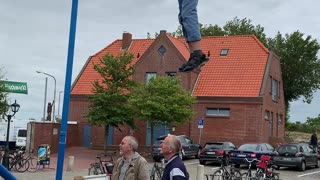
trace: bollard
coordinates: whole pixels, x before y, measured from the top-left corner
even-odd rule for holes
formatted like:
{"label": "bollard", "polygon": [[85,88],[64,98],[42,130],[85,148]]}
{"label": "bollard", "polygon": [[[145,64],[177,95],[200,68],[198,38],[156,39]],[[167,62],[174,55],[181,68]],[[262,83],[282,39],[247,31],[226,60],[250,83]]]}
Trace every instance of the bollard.
{"label": "bollard", "polygon": [[74,156],[68,156],[68,162],[67,171],[73,171],[74,161]]}
{"label": "bollard", "polygon": [[197,180],[204,180],[204,165],[198,165],[197,170]]}

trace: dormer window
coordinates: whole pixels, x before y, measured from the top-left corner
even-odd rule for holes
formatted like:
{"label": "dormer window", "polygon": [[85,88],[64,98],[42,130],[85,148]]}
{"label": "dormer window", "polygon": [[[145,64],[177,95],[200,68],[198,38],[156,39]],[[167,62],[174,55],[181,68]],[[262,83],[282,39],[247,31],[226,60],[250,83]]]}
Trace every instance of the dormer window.
{"label": "dormer window", "polygon": [[220,56],[227,56],[228,54],[228,50],[230,49],[221,49],[220,54]]}
{"label": "dormer window", "polygon": [[161,45],[158,50],[159,55],[162,56],[165,54],[166,50],[166,48],[162,45]]}

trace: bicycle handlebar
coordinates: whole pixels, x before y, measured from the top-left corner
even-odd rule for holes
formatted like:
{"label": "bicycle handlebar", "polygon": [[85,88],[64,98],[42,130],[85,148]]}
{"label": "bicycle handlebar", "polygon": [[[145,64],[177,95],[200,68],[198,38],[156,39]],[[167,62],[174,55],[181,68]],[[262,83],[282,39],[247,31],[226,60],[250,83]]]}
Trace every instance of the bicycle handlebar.
{"label": "bicycle handlebar", "polygon": [[250,161],[246,158],[244,159],[249,163],[251,163],[255,161],[259,162],[261,160],[256,159],[256,158]]}

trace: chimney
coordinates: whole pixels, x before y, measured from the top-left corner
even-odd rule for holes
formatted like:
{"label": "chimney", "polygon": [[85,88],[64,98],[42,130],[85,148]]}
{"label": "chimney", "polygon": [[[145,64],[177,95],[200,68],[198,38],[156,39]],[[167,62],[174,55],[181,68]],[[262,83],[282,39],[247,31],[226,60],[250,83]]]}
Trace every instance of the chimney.
{"label": "chimney", "polygon": [[160,30],[160,34],[164,34],[165,35],[167,33],[166,30]]}
{"label": "chimney", "polygon": [[131,44],[132,40],[132,34],[128,33],[129,32],[124,32],[122,38],[122,50],[128,50]]}

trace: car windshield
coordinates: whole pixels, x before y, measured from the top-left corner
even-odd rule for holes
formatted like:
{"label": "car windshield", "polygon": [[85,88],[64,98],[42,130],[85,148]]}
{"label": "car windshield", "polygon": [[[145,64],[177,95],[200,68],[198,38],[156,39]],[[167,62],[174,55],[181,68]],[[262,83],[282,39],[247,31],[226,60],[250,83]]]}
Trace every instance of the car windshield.
{"label": "car windshield", "polygon": [[240,150],[253,151],[257,151],[258,149],[258,145],[256,144],[243,144],[245,145],[241,145],[238,149]]}
{"label": "car windshield", "polygon": [[284,146],[280,146],[278,149],[278,153],[289,153],[294,154],[298,152],[298,147],[296,146],[290,145],[286,145]]}
{"label": "car windshield", "polygon": [[209,143],[211,144],[206,144],[204,148],[207,149],[222,149],[223,148],[223,144],[221,143]]}

